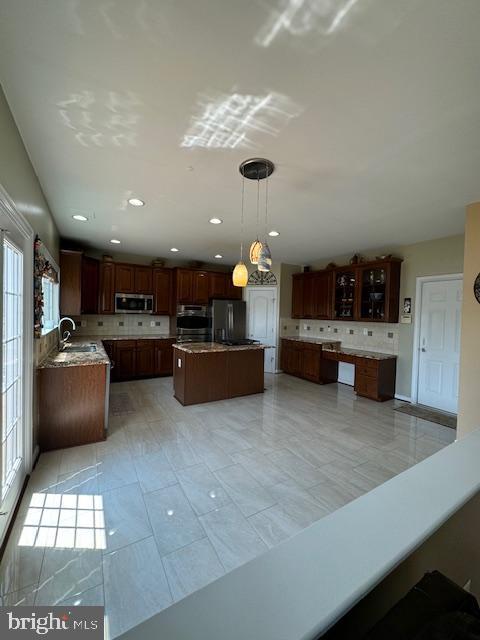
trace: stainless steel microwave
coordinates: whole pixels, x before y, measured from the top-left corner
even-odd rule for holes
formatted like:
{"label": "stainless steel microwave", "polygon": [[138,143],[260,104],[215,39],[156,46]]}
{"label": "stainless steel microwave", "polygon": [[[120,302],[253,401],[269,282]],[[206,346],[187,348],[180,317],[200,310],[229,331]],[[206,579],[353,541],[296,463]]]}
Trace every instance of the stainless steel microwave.
{"label": "stainless steel microwave", "polygon": [[148,314],[153,312],[153,295],[149,295],[125,293],[115,293],[115,313],[127,313]]}

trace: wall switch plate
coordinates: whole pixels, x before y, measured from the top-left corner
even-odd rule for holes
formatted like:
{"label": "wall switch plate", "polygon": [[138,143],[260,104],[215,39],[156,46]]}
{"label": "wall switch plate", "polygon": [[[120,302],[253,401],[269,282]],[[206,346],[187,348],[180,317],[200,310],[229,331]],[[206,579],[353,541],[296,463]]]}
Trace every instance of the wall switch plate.
{"label": "wall switch plate", "polygon": [[150,321],[150,327],[155,327],[155,321]]}
{"label": "wall switch plate", "polygon": [[87,327],[87,321],[85,320],[81,320],[80,325],[82,327]]}
{"label": "wall switch plate", "polygon": [[327,332],[331,332],[332,331],[332,327],[329,325],[327,328]]}
{"label": "wall switch plate", "polygon": [[181,368],[182,364],[181,358],[178,358],[177,360],[177,364],[178,368]]}
{"label": "wall switch plate", "polygon": [[307,330],[307,326],[305,323],[303,326],[303,330]]}
{"label": "wall switch plate", "polygon": [[366,336],[368,335],[368,330],[369,329],[365,328],[363,330],[363,335]]}

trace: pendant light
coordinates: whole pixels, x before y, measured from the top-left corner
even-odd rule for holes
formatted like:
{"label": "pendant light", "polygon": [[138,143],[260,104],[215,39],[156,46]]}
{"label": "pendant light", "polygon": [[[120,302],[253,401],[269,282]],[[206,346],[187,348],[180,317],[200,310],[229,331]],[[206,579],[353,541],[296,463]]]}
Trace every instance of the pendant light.
{"label": "pendant light", "polygon": [[244,196],[245,176],[243,174],[242,183],[241,215],[241,233],[240,256],[240,260],[236,265],[233,272],[232,277],[233,285],[239,287],[246,287],[248,280],[248,271],[246,266],[243,261],[243,246],[244,224]]}
{"label": "pendant light", "polygon": [[257,206],[256,227],[257,235],[256,240],[252,243],[250,247],[249,256],[251,264],[258,265],[260,253],[263,245],[258,238],[259,222],[259,195],[260,175],[258,171],[257,176]]}
{"label": "pendant light", "polygon": [[258,271],[265,272],[270,271],[272,263],[271,252],[269,248],[267,240],[268,218],[268,169],[266,165],[265,170],[266,175],[265,190],[265,240],[262,244],[261,249],[259,253],[258,266]]}

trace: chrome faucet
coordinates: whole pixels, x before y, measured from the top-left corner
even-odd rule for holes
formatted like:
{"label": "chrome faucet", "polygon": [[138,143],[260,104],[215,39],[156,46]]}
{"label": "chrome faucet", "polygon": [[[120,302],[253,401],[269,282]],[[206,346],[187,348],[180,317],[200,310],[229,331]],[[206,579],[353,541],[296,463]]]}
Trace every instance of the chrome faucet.
{"label": "chrome faucet", "polygon": [[60,320],[58,325],[59,337],[59,342],[60,350],[64,348],[67,342],[71,335],[70,331],[65,331],[62,336],[61,330],[61,326],[64,321],[69,321],[72,325],[72,330],[76,330],[76,325],[73,319],[69,317],[65,317]]}

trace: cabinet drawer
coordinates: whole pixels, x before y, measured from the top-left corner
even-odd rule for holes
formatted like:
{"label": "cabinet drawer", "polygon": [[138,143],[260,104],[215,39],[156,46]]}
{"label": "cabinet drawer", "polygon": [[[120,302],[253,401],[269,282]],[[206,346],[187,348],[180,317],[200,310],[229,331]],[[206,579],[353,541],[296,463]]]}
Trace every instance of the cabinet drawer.
{"label": "cabinet drawer", "polygon": [[378,370],[378,366],[379,360],[378,360],[371,358],[357,357],[356,360],[357,364],[360,365],[365,368],[373,369],[376,371]]}
{"label": "cabinet drawer", "polygon": [[329,360],[338,361],[338,354],[337,352],[329,351],[322,351],[322,358],[326,360]]}
{"label": "cabinet drawer", "polygon": [[377,379],[378,377],[378,372],[377,368],[367,367],[363,365],[356,364],[355,371],[356,371],[356,375],[359,375],[363,377],[367,377]]}
{"label": "cabinet drawer", "polygon": [[376,378],[361,376],[356,373],[355,380],[355,390],[357,394],[375,399],[377,399],[378,395],[378,384]]}

